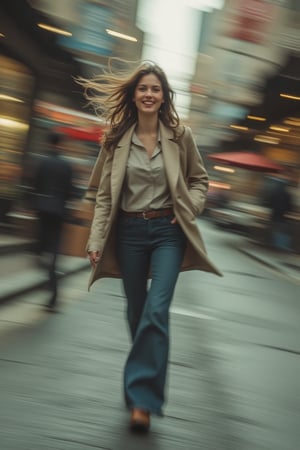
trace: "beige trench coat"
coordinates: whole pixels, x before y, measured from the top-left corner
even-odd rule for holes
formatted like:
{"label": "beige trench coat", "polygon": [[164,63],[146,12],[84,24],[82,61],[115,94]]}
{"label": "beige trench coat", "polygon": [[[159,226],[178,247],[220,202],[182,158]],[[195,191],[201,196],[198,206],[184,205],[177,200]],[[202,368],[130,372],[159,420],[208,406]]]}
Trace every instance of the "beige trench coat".
{"label": "beige trench coat", "polygon": [[[173,203],[174,213],[187,238],[187,245],[181,271],[192,270],[196,269],[213,273],[222,276],[222,274],[214,264],[209,260],[199,228],[196,222],[196,217],[204,210],[205,196],[208,185],[208,177],[200,155],[193,138],[190,128],[185,127],[183,135],[175,142],[173,131],[167,128],[160,122],[160,135],[166,174]],[[102,255],[96,269],[92,271],[89,283],[89,287],[98,279],[105,277],[121,278],[120,272],[116,257],[116,244],[115,227],[119,209],[120,199],[130,148],[132,135],[134,130],[134,126],[126,132],[113,152],[105,154],[105,150],[101,151],[91,176],[87,193],[87,200],[92,192],[96,188],[96,201],[93,220],[91,226],[90,234],[86,248],[87,250],[100,251]]]}

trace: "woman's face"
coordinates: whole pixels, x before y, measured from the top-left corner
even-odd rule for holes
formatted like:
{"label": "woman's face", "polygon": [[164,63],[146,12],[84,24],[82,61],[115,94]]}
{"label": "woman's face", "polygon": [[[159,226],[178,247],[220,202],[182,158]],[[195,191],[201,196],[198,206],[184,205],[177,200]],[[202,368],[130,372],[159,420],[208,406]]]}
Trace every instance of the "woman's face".
{"label": "woman's face", "polygon": [[164,101],[163,92],[161,83],[158,77],[155,74],[151,73],[141,77],[135,89],[134,94],[133,101],[135,102],[137,109],[139,113],[148,114],[157,114],[161,106]]}

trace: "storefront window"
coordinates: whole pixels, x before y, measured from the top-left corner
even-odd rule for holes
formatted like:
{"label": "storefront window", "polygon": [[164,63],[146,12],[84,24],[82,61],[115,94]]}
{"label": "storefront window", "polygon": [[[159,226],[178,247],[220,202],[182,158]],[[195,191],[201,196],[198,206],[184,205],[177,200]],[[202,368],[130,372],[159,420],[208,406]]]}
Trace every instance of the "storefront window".
{"label": "storefront window", "polygon": [[19,189],[22,172],[22,162],[25,149],[29,125],[31,110],[31,101],[34,83],[34,77],[26,67],[20,63],[6,56],[0,55],[0,215],[1,213],[0,222],[4,225],[7,221],[7,216],[20,193]]}

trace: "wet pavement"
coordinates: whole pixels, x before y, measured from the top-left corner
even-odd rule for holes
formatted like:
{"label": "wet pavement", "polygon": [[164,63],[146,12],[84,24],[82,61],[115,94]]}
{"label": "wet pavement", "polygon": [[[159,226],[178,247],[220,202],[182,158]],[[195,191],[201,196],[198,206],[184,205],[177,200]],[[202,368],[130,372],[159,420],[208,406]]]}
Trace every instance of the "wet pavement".
{"label": "wet pavement", "polygon": [[[283,268],[266,263],[275,256],[238,237],[212,230],[202,224],[212,258],[225,274],[224,278],[192,271],[181,275],[171,310],[171,352],[165,418],[152,418],[152,427],[149,436],[133,436],[128,430],[128,414],[124,407],[122,395],[122,371],[129,346],[128,334],[124,318],[124,300],[119,280],[102,279],[88,294],[86,289],[89,272],[87,259],[64,257],[61,261],[60,314],[49,314],[43,309],[47,294],[42,288],[41,272],[35,268],[31,253],[1,254],[1,282],[10,292],[9,301],[3,301],[0,313],[0,377],[1,381],[0,436],[0,450],[90,450],[94,449],[127,450],[143,449],[148,450],[298,450],[300,437],[298,384],[299,362],[299,307],[298,288],[299,274],[296,269],[282,270],[292,258],[297,266],[298,257],[294,255],[276,255]],[[19,296],[23,278],[28,283],[26,293]]]}

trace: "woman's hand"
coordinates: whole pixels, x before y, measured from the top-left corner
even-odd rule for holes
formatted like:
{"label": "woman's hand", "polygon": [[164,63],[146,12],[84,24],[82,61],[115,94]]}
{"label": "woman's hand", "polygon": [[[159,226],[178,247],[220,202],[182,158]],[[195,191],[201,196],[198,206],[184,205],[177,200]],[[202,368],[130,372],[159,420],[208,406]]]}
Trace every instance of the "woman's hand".
{"label": "woman's hand", "polygon": [[88,257],[93,268],[95,269],[97,264],[99,261],[101,256],[99,251],[89,251],[88,253]]}
{"label": "woman's hand", "polygon": [[171,222],[171,224],[176,224],[177,222],[177,220],[175,216],[174,217]]}

